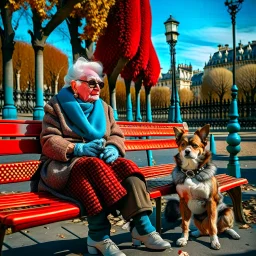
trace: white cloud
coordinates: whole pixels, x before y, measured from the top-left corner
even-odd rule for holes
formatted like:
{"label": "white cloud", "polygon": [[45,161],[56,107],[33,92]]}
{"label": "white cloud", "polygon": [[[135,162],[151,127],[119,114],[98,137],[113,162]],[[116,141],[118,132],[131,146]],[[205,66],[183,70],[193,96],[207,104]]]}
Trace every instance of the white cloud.
{"label": "white cloud", "polygon": [[[194,69],[203,69],[204,65],[209,59],[210,54],[214,54],[218,50],[216,45],[221,44],[223,45],[228,44],[232,49],[232,27],[225,28],[223,27],[206,27],[204,28],[191,30],[181,31],[182,35],[186,40],[182,41],[181,35],[178,42],[176,46],[176,62],[180,63],[184,63],[188,64],[191,63]],[[152,41],[154,45],[158,55],[164,73],[170,68],[170,52],[168,44],[166,43],[165,34],[159,34],[152,37]],[[236,43],[241,42],[246,45],[249,41],[256,40],[256,26],[249,26],[246,28],[236,29]]]}

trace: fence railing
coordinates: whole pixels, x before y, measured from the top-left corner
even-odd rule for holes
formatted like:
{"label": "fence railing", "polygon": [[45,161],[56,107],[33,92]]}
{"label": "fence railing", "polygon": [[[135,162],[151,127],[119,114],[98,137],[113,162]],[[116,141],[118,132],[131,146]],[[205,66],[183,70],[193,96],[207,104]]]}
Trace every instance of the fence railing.
{"label": "fence railing", "polygon": [[[202,126],[207,123],[211,124],[211,129],[218,130],[225,130],[229,121],[229,110],[231,102],[229,100],[225,100],[221,103],[218,101],[198,101],[192,102],[188,104],[182,104],[180,108],[181,111],[182,121],[187,122],[190,128],[197,128]],[[251,102],[251,101],[238,100],[238,104],[239,122],[242,130],[256,130],[256,101]],[[155,122],[167,122],[168,118],[168,114],[169,108],[152,107],[152,120]],[[118,109],[118,117],[120,121],[126,120],[126,109]],[[146,121],[146,108],[141,108],[142,121]],[[135,110],[133,110],[133,116],[135,119]]]}
{"label": "fence railing", "polygon": [[[26,113],[33,113],[33,109],[35,106],[35,92],[31,90],[24,91],[20,91],[14,90],[14,102],[17,109],[17,112],[21,114]],[[2,89],[0,89],[0,113],[2,112],[2,108],[4,105],[4,93]],[[50,98],[55,94],[53,93],[51,93],[47,91],[45,92],[44,93],[44,102],[48,102]]]}
{"label": "fence railing", "polygon": [[[207,123],[211,124],[211,129],[218,130],[225,130],[227,125],[229,121],[229,110],[231,102],[229,100],[225,100],[221,103],[218,101],[197,101],[186,104],[181,104],[181,114],[183,122],[187,122],[190,128],[197,128]],[[256,101],[250,101],[238,100],[238,104],[239,122],[242,130],[256,130]],[[35,91],[27,91],[23,92],[19,91],[14,91],[14,101],[17,108],[18,113],[23,114],[32,113],[35,106]],[[167,107],[164,108],[160,107],[152,107],[152,118],[154,122],[167,122],[168,118],[168,114],[169,108]],[[126,110],[118,108],[118,119],[121,121],[126,119]],[[4,99],[3,90],[0,89],[0,113],[2,112],[2,108],[4,104]],[[49,92],[44,92],[44,101],[47,102],[54,94]],[[146,121],[146,109],[141,106],[141,111],[142,121]],[[133,117],[135,121],[135,108],[133,111]]]}

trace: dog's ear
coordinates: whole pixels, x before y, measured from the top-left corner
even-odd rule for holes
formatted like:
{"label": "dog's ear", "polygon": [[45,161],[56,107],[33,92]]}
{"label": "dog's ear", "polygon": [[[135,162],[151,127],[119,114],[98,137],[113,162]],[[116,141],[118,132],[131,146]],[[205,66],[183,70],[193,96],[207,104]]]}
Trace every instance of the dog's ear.
{"label": "dog's ear", "polygon": [[176,142],[178,143],[185,132],[183,129],[178,129],[180,128],[173,127],[174,132],[175,134]]}
{"label": "dog's ear", "polygon": [[210,126],[211,125],[208,124],[204,125],[201,129],[199,128],[194,134],[198,135],[200,138],[202,142],[206,143],[208,134],[209,134]]}

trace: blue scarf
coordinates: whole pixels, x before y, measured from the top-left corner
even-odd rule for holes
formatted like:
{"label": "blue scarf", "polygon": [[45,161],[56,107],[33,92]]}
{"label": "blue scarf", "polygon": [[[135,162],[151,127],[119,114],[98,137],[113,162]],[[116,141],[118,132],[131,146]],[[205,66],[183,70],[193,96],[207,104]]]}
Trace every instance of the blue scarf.
{"label": "blue scarf", "polygon": [[77,134],[88,140],[100,139],[104,136],[106,129],[106,120],[104,110],[103,103],[101,99],[98,100],[93,103],[85,102],[79,99],[76,99],[70,89],[71,88],[62,88],[56,96],[63,110],[67,117],[68,117],[66,121],[71,130]]}

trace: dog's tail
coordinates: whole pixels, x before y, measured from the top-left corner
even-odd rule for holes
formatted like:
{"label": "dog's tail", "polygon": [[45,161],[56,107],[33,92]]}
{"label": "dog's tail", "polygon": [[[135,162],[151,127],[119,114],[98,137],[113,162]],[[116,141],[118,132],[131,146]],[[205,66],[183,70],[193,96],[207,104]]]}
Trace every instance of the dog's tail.
{"label": "dog's tail", "polygon": [[218,228],[218,232],[221,233],[227,229],[229,229],[233,227],[234,221],[234,214],[232,208],[231,208],[227,206],[223,203],[222,202],[221,207],[218,208],[218,219],[217,224]]}
{"label": "dog's tail", "polygon": [[179,205],[179,200],[174,198],[170,198],[166,205],[164,214],[167,221],[168,222],[174,222],[180,218],[181,216]]}

